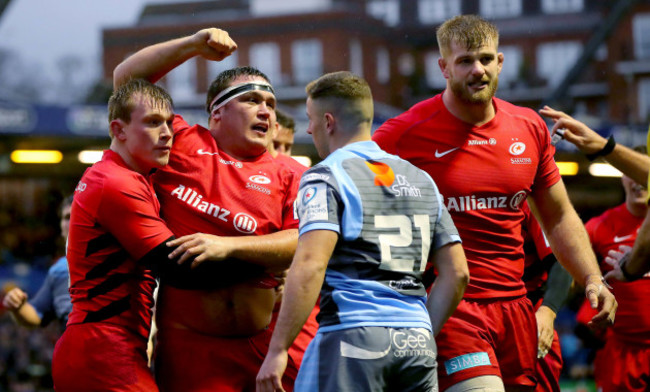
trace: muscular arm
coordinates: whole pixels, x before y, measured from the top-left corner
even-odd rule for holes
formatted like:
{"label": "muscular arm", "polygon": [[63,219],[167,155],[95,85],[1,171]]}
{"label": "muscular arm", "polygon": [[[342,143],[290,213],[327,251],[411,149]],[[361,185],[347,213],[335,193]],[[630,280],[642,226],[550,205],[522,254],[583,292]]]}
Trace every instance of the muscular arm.
{"label": "muscular arm", "polygon": [[297,246],[298,234],[298,229],[289,229],[270,234],[255,236],[221,237],[219,236],[199,233],[181,237],[172,241],[168,242],[168,246],[178,246],[175,250],[169,254],[169,258],[180,257],[179,262],[184,262],[193,258],[192,268],[206,261],[220,261],[230,258],[236,258],[262,266],[272,271],[281,271],[289,266]]}
{"label": "muscular arm", "polygon": [[192,57],[201,56],[208,60],[220,61],[231,54],[237,47],[236,43],[230,38],[227,32],[214,28],[207,28],[199,31],[192,35],[152,45],[140,50],[126,59],[116,67],[113,73],[113,83],[116,88],[133,78],[142,78],[154,83],[172,70]]}
{"label": "muscular arm", "polygon": [[40,327],[41,319],[36,310],[27,300],[27,294],[18,288],[14,288],[7,293],[3,299],[3,306],[9,310],[14,320],[20,325],[27,327]]}
{"label": "muscular arm", "polygon": [[287,358],[287,351],[303,326],[314,306],[323,283],[327,265],[338,239],[338,233],[327,230],[313,230],[301,235],[292,265],[289,271],[286,284],[284,297],[275,329],[270,344],[268,353],[257,376],[257,391],[275,391],[282,387],[280,381],[286,368]]}
{"label": "muscular arm", "polygon": [[571,204],[563,182],[560,181],[549,188],[536,189],[532,194],[532,201],[529,197],[531,208],[543,229],[550,243],[554,253],[564,268],[573,276],[577,283],[584,287],[587,297],[593,308],[599,307],[600,312],[592,319],[592,323],[605,325],[613,321],[617,304],[613,296],[601,282],[601,273],[590,244],[588,236],[583,224]]}
{"label": "muscular arm", "polygon": [[[565,129],[564,139],[573,144],[584,154],[592,154],[602,150],[606,144],[607,140],[591,129],[585,124],[560,111],[555,110],[547,106],[539,111],[544,116],[551,118],[555,122],[551,132],[553,134],[559,129]],[[620,144],[616,144],[614,150],[610,153],[603,157],[606,161],[639,184],[646,186],[650,169],[650,157],[646,155],[642,154]]]}
{"label": "muscular arm", "polygon": [[455,310],[463,295],[470,278],[466,259],[461,243],[454,243],[442,247],[433,253],[431,259],[438,272],[438,276],[433,285],[428,297],[427,306],[432,325],[434,336],[438,334],[444,324]]}

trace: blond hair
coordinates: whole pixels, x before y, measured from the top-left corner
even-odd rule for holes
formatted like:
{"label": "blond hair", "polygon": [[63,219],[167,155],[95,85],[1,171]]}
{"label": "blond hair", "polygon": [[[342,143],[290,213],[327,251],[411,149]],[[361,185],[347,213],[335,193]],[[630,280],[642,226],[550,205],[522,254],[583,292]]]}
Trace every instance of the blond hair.
{"label": "blond hair", "polygon": [[476,15],[459,15],[446,21],[437,29],[436,36],[440,52],[443,57],[450,52],[452,42],[460,45],[464,45],[465,49],[474,50],[489,44],[494,44],[498,47],[499,33],[495,25]]}

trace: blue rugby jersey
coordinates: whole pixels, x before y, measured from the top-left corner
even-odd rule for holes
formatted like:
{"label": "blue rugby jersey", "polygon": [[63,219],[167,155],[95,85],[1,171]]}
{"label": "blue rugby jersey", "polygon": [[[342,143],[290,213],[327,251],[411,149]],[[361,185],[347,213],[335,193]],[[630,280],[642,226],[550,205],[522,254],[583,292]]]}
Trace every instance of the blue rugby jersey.
{"label": "blue rugby jersey", "polygon": [[304,173],[301,181],[297,204],[300,221],[300,234],[313,230],[330,230],[339,233],[339,241],[329,262],[321,295],[321,311],[318,317],[321,332],[362,326],[417,327],[431,329],[430,320],[425,306],[426,292],[422,279],[431,246],[435,249],[454,242],[460,242],[460,238],[435,184],[429,175],[401,158],[384,152],[372,141],[351,144],[337,150],[320,163]]}

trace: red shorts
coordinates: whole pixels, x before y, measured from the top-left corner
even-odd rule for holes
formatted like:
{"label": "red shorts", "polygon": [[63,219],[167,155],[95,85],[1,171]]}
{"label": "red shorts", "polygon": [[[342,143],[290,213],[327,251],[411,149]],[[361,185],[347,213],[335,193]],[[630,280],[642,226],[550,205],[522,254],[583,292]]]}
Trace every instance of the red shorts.
{"label": "red shorts", "polygon": [[537,360],[536,373],[538,384],[535,392],[560,392],[559,380],[563,364],[559,339],[557,332],[555,330],[552,345],[545,357]]}
{"label": "red shorts", "polygon": [[650,346],[642,344],[634,345],[620,341],[615,335],[611,334],[608,337],[604,347],[597,352],[594,363],[594,377],[597,385],[603,392],[618,391],[628,391],[633,392],[650,391]]}
{"label": "red shorts", "polygon": [[501,378],[506,386],[536,386],[535,372],[537,345],[537,328],[532,303],[525,297],[509,300],[480,301],[462,300],[456,310],[436,338],[438,349],[439,377],[440,390],[444,390],[462,381],[479,376],[495,375]]}
{"label": "red shorts", "polygon": [[[217,337],[197,334],[187,330],[169,328],[159,330],[155,352],[155,366],[156,378],[161,391],[206,392],[231,392],[254,391],[256,376],[267,353],[271,335],[271,331],[267,329],[251,337],[237,338]],[[297,372],[297,367],[290,358],[282,381],[285,390],[292,391]]]}
{"label": "red shorts", "polygon": [[58,341],[53,354],[52,373],[55,389],[61,392],[119,391],[138,392],[157,392],[158,390],[151,372],[147,365],[146,346],[147,342],[141,338],[119,326],[105,323],[87,323],[70,325]]}

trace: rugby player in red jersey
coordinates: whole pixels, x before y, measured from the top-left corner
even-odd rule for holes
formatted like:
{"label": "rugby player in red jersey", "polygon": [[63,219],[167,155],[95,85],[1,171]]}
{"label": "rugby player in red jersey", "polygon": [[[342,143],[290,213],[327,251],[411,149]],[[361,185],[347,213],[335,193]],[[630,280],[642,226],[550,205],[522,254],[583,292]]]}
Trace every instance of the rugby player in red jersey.
{"label": "rugby player in red jersey", "polygon": [[167,259],[170,250],[165,243],[174,236],[159,216],[159,204],[150,181],[152,170],[164,167],[168,162],[172,144],[172,125],[173,115],[172,100],[163,89],[143,80],[132,80],[116,89],[108,103],[111,142],[110,149],[105,151],[101,160],[86,171],[77,185],[72,206],[67,250],[70,278],[70,292],[72,307],[66,330],[56,345],[53,358],[53,378],[56,391],[158,391],[149,367],[146,351],[152,316],[153,292],[156,285],[154,269],[161,263],[173,263]]}
{"label": "rugby player in red jersey", "polygon": [[498,29],[478,16],[461,15],[444,22],[436,32],[442,56],[438,62],[448,85],[444,92],[417,104],[403,114],[387,121],[373,134],[373,139],[389,153],[394,153],[427,171],[438,185],[463,241],[471,278],[463,300],[441,331],[438,341],[441,390],[458,391],[486,388],[498,391],[533,391],[536,385],[535,372],[537,341],[534,309],[526,294],[522,278],[524,267],[521,228],[523,216],[520,205],[527,197],[558,259],[584,289],[592,307],[601,309],[591,322],[604,325],[613,323],[617,301],[605,286],[582,223],[571,204],[554,161],[549,132],[543,120],[532,110],[516,106],[494,97],[503,61],[503,54],[498,52]]}
{"label": "rugby player in red jersey", "polygon": [[[240,391],[253,389],[257,372],[267,350],[271,332],[268,327],[275,303],[278,282],[273,275],[289,267],[297,241],[297,219],[294,215],[293,205],[299,182],[299,175],[285,166],[279,165],[266,150],[276,121],[274,91],[265,75],[253,67],[240,67],[222,72],[211,84],[206,101],[209,118],[208,128],[188,124],[180,115],[174,118],[174,142],[169,165],[154,176],[154,186],[161,204],[161,215],[178,239],[170,244],[179,246],[172,256],[180,256],[182,264],[176,269],[162,272],[156,315],[158,330],[155,364],[157,381],[162,391]],[[142,49],[123,61],[114,71],[114,83],[116,87],[134,76],[155,82],[177,66],[194,57],[219,61],[232,53],[238,47],[225,31],[209,27],[189,36],[153,45]],[[290,361],[289,370],[284,379],[285,388],[290,390],[297,370],[296,362]],[[184,262],[191,256],[197,256],[191,263]],[[210,234],[190,235],[197,232]]]}
{"label": "rugby player in red jersey", "polygon": [[[605,346],[597,352],[594,362],[594,376],[597,386],[603,391],[646,391],[650,389],[650,313],[642,310],[648,308],[650,296],[650,273],[632,282],[610,281],[619,304],[616,321],[613,327],[605,332]],[[604,261],[610,251],[618,251],[621,246],[631,247],[635,242],[648,208],[646,202],[648,193],[645,188],[627,176],[623,176],[622,181],[625,192],[625,202],[619,206],[609,209],[602,214],[589,220],[586,225],[594,251],[601,262],[601,269],[606,273],[613,268]]]}

